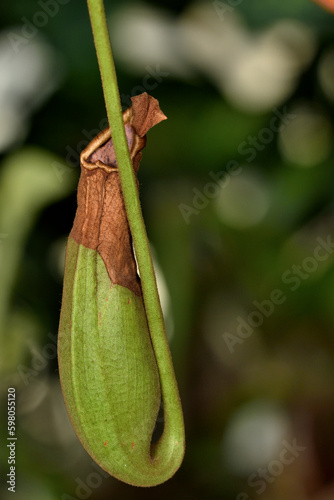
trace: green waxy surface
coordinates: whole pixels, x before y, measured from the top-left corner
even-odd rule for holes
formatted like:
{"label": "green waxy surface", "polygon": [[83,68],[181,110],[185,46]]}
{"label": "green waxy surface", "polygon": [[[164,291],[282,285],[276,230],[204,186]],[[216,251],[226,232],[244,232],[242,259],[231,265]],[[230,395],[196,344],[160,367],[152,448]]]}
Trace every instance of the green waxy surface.
{"label": "green waxy surface", "polygon": [[142,298],[120,285],[112,285],[103,261],[97,251],[86,248],[69,237],[65,272],[63,302],[60,323],[58,349],[60,376],[66,405],[75,430],[84,447],[99,465],[118,479],[137,486],[151,486],[161,483],[171,477],[182,461],[184,450],[184,436],[179,433],[169,415],[169,408],[173,406],[173,402],[164,401],[165,411],[165,427],[163,435],[158,444],[151,449],[151,438],[161,400],[159,374],[149,334]]}

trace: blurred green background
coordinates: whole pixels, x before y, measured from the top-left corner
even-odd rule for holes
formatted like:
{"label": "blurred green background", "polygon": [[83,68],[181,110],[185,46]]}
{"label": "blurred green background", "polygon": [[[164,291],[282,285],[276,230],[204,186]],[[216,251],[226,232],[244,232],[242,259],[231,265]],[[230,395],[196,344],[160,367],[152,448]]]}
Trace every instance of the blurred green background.
{"label": "blurred green background", "polygon": [[[106,1],[123,108],[128,107],[130,96],[146,91],[156,97],[169,120],[150,131],[139,174],[141,198],[147,229],[154,253],[167,328],[184,409],[187,439],[186,459],[177,474],[165,484],[148,490],[124,485],[95,466],[74,434],[65,410],[57,372],[56,339],[60,307],[65,243],[75,215],[80,152],[107,123],[86,3],[72,0],[18,1],[0,4],[0,223],[1,499],[12,498],[7,489],[8,457],[6,419],[8,386],[17,388],[16,500],[147,498],[250,500],[334,500],[334,250],[331,238],[334,219],[334,160],[333,137],[334,101],[334,16],[309,0],[271,1],[249,0],[203,1]],[[163,416],[156,425],[162,428]]]}

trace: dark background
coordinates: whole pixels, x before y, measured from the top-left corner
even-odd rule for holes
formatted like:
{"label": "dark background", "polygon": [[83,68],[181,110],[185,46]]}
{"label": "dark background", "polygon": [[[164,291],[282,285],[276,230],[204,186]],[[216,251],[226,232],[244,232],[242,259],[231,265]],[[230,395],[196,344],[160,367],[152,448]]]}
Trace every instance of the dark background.
{"label": "dark background", "polygon": [[245,500],[329,500],[334,498],[334,262],[331,238],[334,219],[333,117],[334,89],[334,17],[310,0],[270,1],[187,2],[170,0],[145,2],[105,1],[123,106],[127,107],[130,96],[146,90],[156,98],[169,119],[150,131],[139,174],[141,200],[149,237],[154,251],[166,323],[184,409],[187,441],[186,455],[181,469],[166,484],[150,489],[133,488],[107,476],[93,463],[75,436],[65,411],[58,376],[55,346],[61,299],[64,250],[75,212],[80,152],[95,133],[106,126],[104,104],[86,4],[72,0],[66,3],[17,0],[0,4],[0,252],[1,468],[1,499],[12,498],[7,490],[6,403],[8,386],[17,388],[17,500],[85,498],[161,498]]}

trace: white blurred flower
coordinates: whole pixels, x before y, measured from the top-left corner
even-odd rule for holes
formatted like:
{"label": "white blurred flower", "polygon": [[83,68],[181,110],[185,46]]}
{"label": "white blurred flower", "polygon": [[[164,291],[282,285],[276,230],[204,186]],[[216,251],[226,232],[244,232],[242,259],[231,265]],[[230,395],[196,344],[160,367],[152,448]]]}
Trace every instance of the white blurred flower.
{"label": "white blurred flower", "polygon": [[114,53],[127,64],[132,71],[142,73],[147,73],[147,67],[152,68],[158,66],[164,71],[169,73],[173,76],[183,77],[187,77],[191,72],[189,65],[180,57],[177,28],[174,17],[166,11],[143,4],[137,3],[134,5],[128,5],[120,8],[112,17],[110,21],[110,29],[111,37]]}
{"label": "white blurred flower", "polygon": [[280,21],[263,33],[253,38],[250,44],[241,51],[235,62],[230,64],[229,70],[222,77],[222,88],[233,103],[246,111],[266,111],[278,105],[282,104],[295,88],[298,78],[305,67],[312,59],[314,52],[313,36],[309,29],[294,21]]}
{"label": "white blurred flower", "polygon": [[261,467],[266,467],[271,460],[275,458],[282,448],[282,441],[287,438],[291,429],[291,425],[287,414],[276,404],[272,402],[263,400],[257,400],[244,405],[233,414],[230,422],[227,427],[222,443],[222,453],[224,466],[226,466],[232,471],[241,475],[246,475]]}
{"label": "white blurred flower", "polygon": [[228,13],[223,23],[211,4],[201,2],[197,2],[190,5],[178,21],[179,46],[185,60],[190,61],[194,67],[204,73],[221,89],[222,75],[226,74],[227,69],[251,42],[251,35],[248,33],[241,20],[234,12]]}
{"label": "white blurred flower", "polygon": [[204,73],[235,106],[247,112],[265,112],[283,103],[294,90],[302,72],[312,60],[316,46],[316,40],[311,30],[300,22],[288,19],[279,21],[262,32],[252,32],[245,26],[236,9],[230,7],[226,9],[226,15],[221,16],[212,2],[193,2],[179,18],[174,18],[164,11],[158,10],[146,5],[136,5],[136,7],[122,7],[112,24],[113,41],[116,54],[137,71],[145,74],[148,65],[159,65],[173,76],[184,78],[197,72]]}
{"label": "white blurred flower", "polygon": [[218,16],[211,4],[201,2],[192,4],[180,20],[180,36],[185,58],[189,60],[208,75],[227,98],[237,107],[248,112],[264,112],[283,103],[295,88],[298,78],[303,70],[311,61],[315,52],[315,39],[312,31],[301,23],[291,20],[285,20],[279,21],[264,31],[257,33],[252,33],[244,26],[235,9],[225,15],[223,19]]}
{"label": "white blurred flower", "polygon": [[37,37],[29,42],[19,50],[15,51],[8,34],[12,34],[17,30],[13,29],[9,32],[0,32],[0,153],[24,138],[28,130],[29,117],[45,100],[56,88],[60,80],[61,74],[59,60],[55,52],[48,44]]}

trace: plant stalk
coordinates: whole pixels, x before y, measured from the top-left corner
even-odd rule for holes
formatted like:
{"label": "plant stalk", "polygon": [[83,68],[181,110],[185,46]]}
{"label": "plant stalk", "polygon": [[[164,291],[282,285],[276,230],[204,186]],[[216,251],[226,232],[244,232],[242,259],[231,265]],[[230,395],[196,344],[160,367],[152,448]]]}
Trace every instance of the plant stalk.
{"label": "plant stalk", "polygon": [[[165,426],[163,436],[154,447],[153,458],[164,460],[163,454],[170,456],[175,445],[184,448],[184,428],[182,410],[170,352],[166,335],[163,317],[149,244],[141,208],[137,186],[129,151],[124,127],[121,104],[106,18],[104,9],[103,0],[88,0],[88,5],[102,82],[107,113],[117,161],[126,211],[132,237],[139,270],[144,304],[150,334],[156,360],[158,366],[164,411]],[[182,460],[183,452],[177,451],[179,464],[174,468],[177,469]]]}

